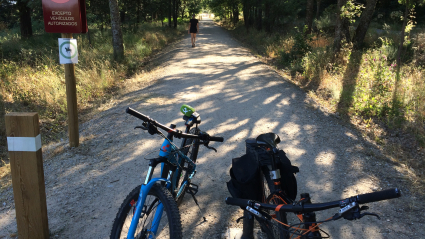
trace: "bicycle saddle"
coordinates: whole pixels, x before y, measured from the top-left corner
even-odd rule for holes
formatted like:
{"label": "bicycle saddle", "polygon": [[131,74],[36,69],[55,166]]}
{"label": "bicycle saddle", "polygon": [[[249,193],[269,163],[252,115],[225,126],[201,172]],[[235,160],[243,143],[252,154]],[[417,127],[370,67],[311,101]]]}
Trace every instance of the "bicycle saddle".
{"label": "bicycle saddle", "polygon": [[257,144],[264,144],[269,146],[272,148],[277,148],[277,144],[281,142],[280,138],[277,134],[273,133],[265,133],[267,134],[262,134],[260,135],[256,138]]}

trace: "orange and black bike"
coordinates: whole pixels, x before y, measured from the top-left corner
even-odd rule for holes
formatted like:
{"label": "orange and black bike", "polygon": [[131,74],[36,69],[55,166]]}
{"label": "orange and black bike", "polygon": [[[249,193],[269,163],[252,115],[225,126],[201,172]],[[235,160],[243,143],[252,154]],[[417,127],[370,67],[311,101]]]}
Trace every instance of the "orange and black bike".
{"label": "orange and black bike", "polygon": [[[256,197],[256,200],[242,198],[252,198],[252,195],[238,194],[233,187],[228,186],[229,190],[233,197],[226,198],[226,203],[230,205],[240,206],[244,211],[243,224],[243,233],[242,238],[252,238],[253,218],[257,219],[260,225],[262,231],[266,234],[268,239],[288,239],[295,238],[299,239],[316,238],[329,238],[329,235],[318,227],[323,223],[336,220],[343,218],[349,220],[359,219],[365,216],[375,216],[379,219],[378,215],[374,213],[365,212],[369,207],[359,205],[374,202],[400,197],[400,192],[397,188],[376,192],[354,196],[346,199],[324,203],[312,203],[308,193],[301,194],[300,200],[295,200],[296,192],[296,183],[293,173],[298,172],[298,168],[290,164],[283,151],[276,148],[280,140],[278,135],[271,133],[261,135],[254,141],[247,140],[247,154],[254,154],[259,164],[259,176],[255,179],[260,179],[261,189],[260,196]],[[323,221],[317,221],[315,212],[332,208],[340,208],[336,214],[329,218]],[[294,216],[298,218],[299,223],[289,224],[287,218],[287,213],[294,213]],[[234,174],[238,172],[234,164],[231,173],[232,178],[236,178]],[[255,188],[254,184],[250,183],[250,188]],[[235,195],[240,195],[238,199]],[[323,232],[326,236],[322,237]],[[258,191],[254,193],[258,195]]]}

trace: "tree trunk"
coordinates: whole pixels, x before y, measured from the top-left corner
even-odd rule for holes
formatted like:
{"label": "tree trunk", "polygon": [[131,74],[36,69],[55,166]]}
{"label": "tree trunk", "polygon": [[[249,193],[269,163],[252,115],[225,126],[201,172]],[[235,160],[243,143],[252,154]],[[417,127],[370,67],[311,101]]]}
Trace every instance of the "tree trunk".
{"label": "tree trunk", "polygon": [[257,11],[256,26],[258,31],[261,31],[262,29],[262,0],[257,0]]}
{"label": "tree trunk", "polygon": [[256,8],[255,6],[251,6],[250,14],[250,18],[249,23],[251,27],[254,27],[256,15]]}
{"label": "tree trunk", "polygon": [[307,30],[306,30],[305,34],[310,34],[311,32],[313,20],[314,2],[314,0],[307,0],[306,5],[306,20],[305,25],[307,26]]}
{"label": "tree trunk", "polygon": [[337,53],[340,51],[341,46],[342,34],[343,30],[344,20],[341,16],[341,8],[346,4],[347,0],[338,0],[337,5],[337,11],[335,32],[334,43],[334,52]]}
{"label": "tree trunk", "polygon": [[137,6],[136,10],[137,9],[136,24],[136,29],[138,29],[140,21],[140,14],[141,14],[140,12],[141,4],[140,0],[137,0]]}
{"label": "tree trunk", "polygon": [[367,3],[365,10],[363,11],[359,21],[359,24],[355,32],[353,37],[353,41],[355,48],[357,48],[361,47],[368,29],[370,23],[372,19],[378,0],[368,0]]}
{"label": "tree trunk", "polygon": [[90,34],[90,30],[88,28],[87,32],[87,36],[89,43],[90,49],[92,47],[92,43]]}
{"label": "tree trunk", "polygon": [[119,11],[117,0],[109,0],[110,12],[111,20],[112,40],[113,44],[114,58],[116,61],[120,61],[124,59],[123,34],[122,36]]}
{"label": "tree trunk", "polygon": [[320,11],[320,6],[321,0],[317,0],[317,4],[316,15],[316,19],[319,19]]}
{"label": "tree trunk", "polygon": [[168,25],[171,29],[171,22],[172,8],[173,4],[172,6],[172,0],[169,0],[169,5],[168,20]]}
{"label": "tree trunk", "polygon": [[32,36],[32,27],[31,14],[31,10],[27,5],[27,1],[21,0],[19,1],[17,1],[17,5],[19,12],[20,27],[21,39],[27,39]]}
{"label": "tree trunk", "polygon": [[265,4],[265,13],[264,11],[265,17],[264,22],[265,26],[265,30],[270,33],[272,29],[272,25],[270,13],[271,11],[271,6],[270,1],[266,1]]}
{"label": "tree trunk", "polygon": [[410,4],[409,0],[406,0],[406,6],[403,18],[403,22],[401,34],[400,38],[400,42],[397,54],[397,67],[400,67],[401,65],[401,57],[403,49],[404,40],[405,36],[405,30],[407,25],[408,19],[408,15],[410,8],[409,4]]}
{"label": "tree trunk", "polygon": [[[3,98],[1,92],[0,93],[0,146],[6,145],[6,141],[5,124],[5,110]],[[0,165],[1,167],[1,163]]]}
{"label": "tree trunk", "polygon": [[233,10],[233,23],[236,24],[239,22],[239,10],[237,4]]}
{"label": "tree trunk", "polygon": [[120,20],[121,24],[124,24],[125,22],[125,11],[121,11],[120,14]]}
{"label": "tree trunk", "polygon": [[410,8],[410,1],[406,0],[406,5],[404,14],[403,18],[403,22],[401,34],[400,39],[400,44],[398,49],[396,62],[397,66],[397,74],[394,88],[392,98],[392,106],[393,110],[396,110],[396,107],[398,103],[398,97],[397,97],[400,81],[401,58],[403,47],[405,35],[405,30],[407,25],[408,19],[408,15]]}
{"label": "tree trunk", "polygon": [[243,12],[244,24],[246,28],[247,32],[249,28],[249,16],[250,10],[248,9],[250,9],[247,2],[245,1],[243,4],[243,10],[242,8]]}
{"label": "tree trunk", "polygon": [[178,16],[179,2],[178,0],[172,0],[174,1],[174,5],[173,20],[174,28],[177,28],[177,20]]}
{"label": "tree trunk", "polygon": [[349,29],[350,23],[348,19],[346,18],[344,18],[343,21],[342,33],[345,37],[347,43],[351,42],[350,32]]}

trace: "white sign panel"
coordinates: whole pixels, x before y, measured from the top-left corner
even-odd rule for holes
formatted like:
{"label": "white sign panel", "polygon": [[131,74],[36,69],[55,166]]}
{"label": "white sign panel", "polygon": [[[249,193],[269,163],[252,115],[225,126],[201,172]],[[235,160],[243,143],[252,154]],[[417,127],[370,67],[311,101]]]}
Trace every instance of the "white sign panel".
{"label": "white sign panel", "polygon": [[60,64],[73,64],[78,63],[78,56],[77,41],[76,39],[64,38],[60,38],[58,39],[59,43],[59,50]]}

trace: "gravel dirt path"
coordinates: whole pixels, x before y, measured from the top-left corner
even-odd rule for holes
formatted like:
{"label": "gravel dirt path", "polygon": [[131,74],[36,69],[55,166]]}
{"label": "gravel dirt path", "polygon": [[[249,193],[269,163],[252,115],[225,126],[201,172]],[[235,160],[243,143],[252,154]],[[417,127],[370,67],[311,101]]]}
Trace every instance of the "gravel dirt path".
{"label": "gravel dirt path", "polygon": [[[43,148],[49,225],[53,238],[107,238],[119,206],[126,195],[144,179],[149,164],[143,157],[149,152],[154,152],[149,157],[155,157],[162,139],[134,129],[141,121],[124,113],[128,105],[167,125],[174,122],[180,130],[184,128],[179,107],[185,103],[195,107],[202,117],[201,129],[226,139],[224,143],[211,143],[218,149],[217,153],[204,148],[200,149],[197,174],[193,182],[199,186],[197,197],[205,213],[201,215],[193,201],[187,194],[180,208],[185,238],[222,238],[227,228],[242,227],[234,221],[242,215],[242,210],[224,204],[225,197],[229,196],[226,186],[232,158],[242,155],[245,150],[245,139],[267,132],[276,132],[282,140],[279,146],[300,170],[297,176],[299,193],[310,192],[313,202],[324,202],[393,187],[401,187],[404,197],[396,200],[370,204],[370,212],[380,213],[382,220],[369,217],[353,222],[342,220],[322,226],[334,238],[423,238],[425,228],[422,207],[415,195],[402,186],[408,176],[408,169],[382,159],[373,145],[367,143],[350,127],[344,124],[337,118],[321,110],[300,89],[284,80],[281,76],[253,56],[221,28],[206,20],[200,22],[200,29],[195,48],[191,47],[189,35],[155,57],[156,68],[142,84],[134,83],[133,90],[107,104],[90,120],[80,126],[81,147],[69,149],[65,141]],[[0,238],[8,238],[17,231],[11,189],[3,192],[5,200],[0,203]],[[334,215],[336,210],[317,213],[319,221]],[[208,222],[202,223],[202,216],[206,216]]]}

